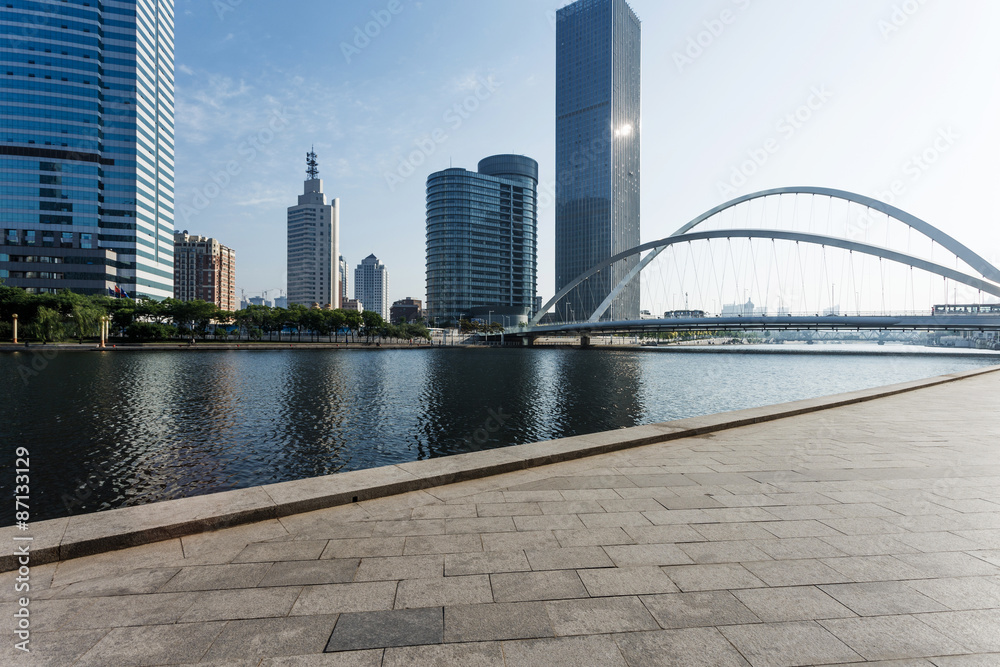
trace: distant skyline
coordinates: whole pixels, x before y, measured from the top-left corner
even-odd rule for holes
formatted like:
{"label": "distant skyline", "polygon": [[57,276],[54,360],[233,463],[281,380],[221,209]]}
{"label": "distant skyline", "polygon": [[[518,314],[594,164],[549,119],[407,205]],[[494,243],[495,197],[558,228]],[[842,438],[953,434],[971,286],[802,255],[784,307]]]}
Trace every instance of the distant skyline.
{"label": "distant skyline", "polygon": [[[555,10],[568,2],[507,0],[503,3],[299,0],[289,3],[176,0],[176,229],[218,238],[237,252],[237,287],[250,295],[285,287],[285,209],[299,193],[305,175],[302,156],[314,144],[328,196],[341,199],[341,252],[352,267],[374,252],[394,274],[388,300],[424,296],[424,233],[426,176],[451,165],[472,169],[483,155],[518,152],[539,161],[539,294],[547,301],[554,288]],[[1000,92],[993,83],[1000,60],[1000,47],[991,32],[1000,16],[1000,5],[981,1],[847,0],[833,4],[728,0],[694,5],[630,0],[643,29],[642,241],[664,237],[698,214],[738,194],[787,185],[829,186],[885,199],[945,230],[996,263],[1000,260],[1000,230],[990,206],[1000,171]]]}

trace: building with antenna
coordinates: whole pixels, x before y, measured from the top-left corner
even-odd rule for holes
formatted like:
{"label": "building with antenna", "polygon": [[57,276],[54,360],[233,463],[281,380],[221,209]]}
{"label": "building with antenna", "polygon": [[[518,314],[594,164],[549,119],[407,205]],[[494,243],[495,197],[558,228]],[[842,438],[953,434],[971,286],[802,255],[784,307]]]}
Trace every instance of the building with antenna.
{"label": "building with antenna", "polygon": [[316,303],[319,307],[338,307],[340,302],[339,237],[339,199],[335,198],[328,204],[323,189],[323,182],[319,177],[318,160],[312,148],[306,155],[307,168],[303,194],[298,197],[298,204],[287,209],[287,298],[289,304],[300,304],[309,307]]}

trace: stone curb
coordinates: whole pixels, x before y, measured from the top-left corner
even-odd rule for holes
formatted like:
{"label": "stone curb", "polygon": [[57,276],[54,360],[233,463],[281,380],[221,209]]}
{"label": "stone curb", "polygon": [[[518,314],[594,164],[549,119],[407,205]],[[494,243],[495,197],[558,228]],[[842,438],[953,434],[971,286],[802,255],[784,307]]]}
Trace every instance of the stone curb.
{"label": "stone curb", "polygon": [[[0,528],[0,541],[8,545],[30,544],[30,564],[36,565],[117,550],[198,533],[464,481],[745,426],[873,400],[999,371],[1000,365],[842,394],[553,440],[304,479],[31,523],[27,532],[19,532],[15,526]],[[11,545],[0,558],[0,572],[18,569],[18,558]],[[14,541],[14,537],[31,536],[32,542]]]}

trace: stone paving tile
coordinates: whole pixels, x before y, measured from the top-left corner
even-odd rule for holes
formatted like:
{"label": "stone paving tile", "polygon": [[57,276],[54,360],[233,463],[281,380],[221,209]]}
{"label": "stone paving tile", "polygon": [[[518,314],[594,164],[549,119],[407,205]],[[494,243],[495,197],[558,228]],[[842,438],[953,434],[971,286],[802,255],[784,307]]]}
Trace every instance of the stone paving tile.
{"label": "stone paving tile", "polygon": [[1000,575],[1000,567],[984,561],[966,553],[956,552],[905,554],[897,555],[898,559],[924,572],[933,577],[992,576]]}
{"label": "stone paving tile", "polygon": [[1000,608],[1000,582],[987,577],[964,577],[959,578],[925,579],[905,582],[910,587],[953,610],[967,610]]}
{"label": "stone paving tile", "polygon": [[711,522],[708,515],[701,509],[648,511],[642,513],[654,525],[684,524],[705,523]]}
{"label": "stone paving tile", "polygon": [[666,565],[689,564],[693,561],[684,550],[673,544],[642,544],[634,545],[605,546],[604,550],[617,567],[652,565]]}
{"label": "stone paving tile", "polygon": [[823,620],[818,622],[867,660],[884,660],[967,653],[966,648],[911,615],[864,618]]}
{"label": "stone paving tile", "polygon": [[399,582],[394,607],[396,609],[438,606],[450,606],[468,604],[480,604],[492,602],[493,598],[489,575],[482,574],[441,578],[419,579],[407,579]]}
{"label": "stone paving tile", "polygon": [[503,516],[535,516],[543,514],[537,502],[525,503],[502,503],[482,503],[476,505],[478,516],[482,517]]}
{"label": "stone paving tile", "polygon": [[896,555],[914,553],[918,553],[918,550],[895,539],[891,536],[881,535],[867,535],[853,536],[843,535],[845,536],[831,536],[819,538],[823,541],[840,550],[845,554],[853,556],[884,555]]}
{"label": "stone paving tile", "polygon": [[988,654],[982,653],[983,654],[954,656],[936,657],[926,664],[932,664],[936,667],[995,667],[1000,664],[1000,653],[992,653]]}
{"label": "stone paving tile", "polygon": [[245,564],[231,564],[196,566],[182,569],[164,585],[160,588],[159,592],[197,591],[231,589],[241,589],[255,587],[263,578],[271,567],[271,563],[249,563]]}
{"label": "stone paving tile", "polygon": [[892,556],[880,555],[882,556],[868,556],[833,558],[826,558],[821,561],[856,582],[883,581],[893,581],[911,579],[917,579],[927,577],[926,573]]}
{"label": "stone paving tile", "polygon": [[326,647],[326,652],[352,651],[365,649],[433,644],[443,643],[443,610],[440,606],[426,608],[340,614]]}
{"label": "stone paving tile", "polygon": [[536,549],[559,548],[559,543],[550,530],[540,530],[538,531],[528,531],[513,533],[503,533],[481,534],[482,544],[480,551],[510,551]]}
{"label": "stone paving tile", "polygon": [[501,573],[490,575],[494,601],[501,602],[538,601],[590,597],[576,570],[560,570],[558,571]]}
{"label": "stone paving tile", "polygon": [[767,554],[755,546],[754,541],[726,541],[723,542],[684,543],[677,546],[695,563],[709,564],[716,563],[733,563],[747,561],[765,561],[770,558]]}
{"label": "stone paving tile", "polygon": [[318,559],[326,547],[329,540],[303,540],[299,541],[275,542],[260,542],[248,544],[231,562],[235,563],[266,562],[284,561],[311,560]]}
{"label": "stone paving tile", "polygon": [[193,593],[191,603],[179,618],[178,623],[260,618],[286,616],[301,593],[302,589],[298,587],[276,587],[232,590],[209,591]]}
{"label": "stone paving tile", "polygon": [[403,555],[405,537],[382,537],[382,538],[336,539],[331,539],[320,557],[326,559],[335,558],[339,559],[378,556],[396,556]]}
{"label": "stone paving tile", "polygon": [[542,664],[548,667],[581,667],[582,665],[608,667],[628,667],[624,657],[614,640],[609,635],[591,636],[561,637],[552,639],[505,641],[502,645],[506,667],[537,667]]}
{"label": "stone paving tile", "polygon": [[377,521],[373,531],[373,537],[402,536],[415,536],[440,535],[445,533],[445,519],[414,520],[407,519],[394,521]]}
{"label": "stone paving tile", "polygon": [[605,528],[586,529],[576,530],[557,530],[551,531],[561,547],[606,546],[628,544],[634,544],[635,540],[622,528],[617,527]]}
{"label": "stone paving tile", "polygon": [[296,586],[320,584],[343,583],[351,582],[354,578],[359,565],[360,559],[334,559],[311,561],[299,561],[277,562],[272,565],[258,585],[262,587],[285,586]]}
{"label": "stone paving tile", "polygon": [[410,518],[414,520],[429,519],[472,518],[478,516],[476,504],[450,505],[445,504],[427,505],[416,507],[412,509]]}
{"label": "stone paving tile", "polygon": [[536,550],[529,549],[524,552],[532,570],[553,570],[591,568],[612,567],[616,565],[602,547],[574,547],[567,548]]}
{"label": "stone paving tile", "polygon": [[540,516],[518,516],[513,518],[514,525],[518,531],[541,531],[564,530],[582,530],[588,528],[576,514],[547,514]]}
{"label": "stone paving tile", "polygon": [[323,651],[338,619],[336,615],[318,615],[314,616],[230,621],[214,641],[202,661],[244,659],[258,659],[277,656],[307,654],[317,654]]}
{"label": "stone paving tile", "polygon": [[884,582],[841,584],[820,586],[822,590],[858,614],[864,616],[889,615],[941,611],[948,610],[946,606],[922,594],[904,582]]}
{"label": "stone paving tile", "polygon": [[[588,498],[586,499],[540,502],[538,504],[543,514],[550,515],[573,515],[581,513],[598,513],[606,511],[597,499]],[[661,506],[656,509],[663,509]],[[613,497],[617,498],[617,494]]]}
{"label": "stone paving tile", "polygon": [[330,584],[326,585],[304,586],[289,615],[308,615],[387,610],[392,609],[396,594],[397,582],[368,582],[364,583]]}
{"label": "stone paving tile", "polygon": [[643,567],[587,569],[576,570],[591,597],[652,594],[677,592],[678,588],[671,579],[660,568],[652,566]]}
{"label": "stone paving tile", "polygon": [[622,653],[630,665],[641,665],[645,667],[686,667],[694,665],[711,665],[715,667],[745,667],[749,665],[727,639],[716,628],[687,628],[683,629],[619,634],[614,637]]}
{"label": "stone paving tile", "polygon": [[[66,617],[60,625],[61,630],[76,630],[175,623],[194,603],[202,593],[171,593],[157,594],[130,595],[90,598],[91,604],[81,613]],[[36,619],[46,617],[48,613],[42,601],[38,603],[32,609]]]}
{"label": "stone paving tile", "polygon": [[405,546],[402,554],[371,554],[374,555],[416,555],[476,552],[483,550],[483,542],[479,534],[461,534],[459,535],[415,536],[405,538]]}
{"label": "stone paving tile", "polygon": [[784,520],[782,521],[769,521],[755,524],[778,538],[794,538],[817,537],[842,534],[825,524],[815,520]]}
{"label": "stone paving tile", "polygon": [[[184,555],[179,538],[111,552],[98,554],[59,562],[52,577],[51,584],[52,588],[58,588],[86,580],[116,576],[139,569],[148,569],[178,566],[183,565]],[[230,554],[224,559],[228,561],[234,554]]]}
{"label": "stone paving tile", "polygon": [[747,562],[743,564],[746,568],[769,586],[794,586],[851,582],[850,578],[816,559],[801,559],[797,560]]}
{"label": "stone paving tile", "polygon": [[544,603],[553,629],[557,636],[601,634],[611,632],[627,632],[659,629],[658,624],[642,602],[635,596],[548,601]]}
{"label": "stone paving tile", "polygon": [[120,667],[143,665],[174,664],[185,662],[198,662],[226,625],[222,622],[208,622],[116,628],[107,634],[74,664],[83,667],[113,665]]}
{"label": "stone paving tile", "polygon": [[958,642],[971,652],[984,653],[1000,652],[1000,609],[960,611],[918,615],[920,621]]}
{"label": "stone paving tile", "polygon": [[468,553],[448,554],[444,555],[444,576],[454,576],[508,572],[527,571],[531,569],[524,551],[488,551],[479,553]]}
{"label": "stone paving tile", "polygon": [[478,517],[474,518],[454,518],[445,520],[445,532],[449,534],[488,533],[509,532],[517,530],[514,520],[510,517]]}
{"label": "stone paving tile", "polygon": [[547,613],[544,602],[519,602],[517,603],[497,603],[448,606],[444,607],[444,642],[470,642],[541,638],[555,636]]}
{"label": "stone paving tile", "polygon": [[727,507],[719,509],[706,509],[704,512],[709,522],[714,523],[737,523],[760,522],[774,522],[776,517],[768,511],[773,508],[764,509],[759,507]]}
{"label": "stone paving tile", "polygon": [[[87,580],[68,585],[51,591],[51,598],[72,598],[143,594],[155,592],[180,571],[180,568],[159,568],[155,569],[142,569],[120,575]],[[35,568],[31,568],[31,584],[32,598],[39,599],[35,583]],[[7,589],[14,592],[14,586],[12,582]]]}
{"label": "stone paving tile", "polygon": [[743,604],[757,615],[762,621],[769,622],[799,621],[835,618],[854,617],[856,614],[818,588],[811,586],[738,590],[731,591]]}
{"label": "stone paving tile", "polygon": [[[445,556],[441,554],[432,554],[421,556],[403,556],[362,558],[353,580],[357,582],[374,581],[383,581],[420,578],[430,578],[444,576],[444,564]],[[315,582],[319,583],[335,583],[333,582]]]}
{"label": "stone paving tile", "polygon": [[89,650],[110,631],[106,629],[50,632],[31,632],[30,654],[26,654],[14,646],[14,641],[5,641],[0,648],[0,664],[9,665],[24,665],[29,664],[33,667],[64,667],[73,663]]}
{"label": "stone paving tile", "polygon": [[723,625],[760,622],[758,617],[739,601],[732,593],[725,591],[712,591],[642,596],[641,600],[662,628],[667,629],[677,628],[719,626]]}
{"label": "stone paving tile", "polygon": [[715,590],[724,590],[763,587],[765,584],[741,565],[733,563],[731,564],[705,564],[670,566],[661,569],[683,592]]}
{"label": "stone paving tile", "polygon": [[729,626],[719,628],[721,632],[749,661],[753,667],[789,667],[795,665],[815,665],[840,662],[858,661],[862,657],[824,628],[812,621],[795,622]]}
{"label": "stone paving tile", "polygon": [[802,538],[790,538],[753,541],[754,546],[775,560],[788,560],[847,556],[843,551],[816,537],[804,537]]}
{"label": "stone paving tile", "polygon": [[701,542],[706,541],[703,536],[688,525],[676,524],[672,525],[652,525],[626,526],[621,528],[638,544],[664,543],[678,543]]}
{"label": "stone paving tile", "polygon": [[641,513],[637,511],[633,512],[608,512],[585,514],[578,515],[580,519],[586,527],[591,529],[611,527],[642,526],[652,526],[651,522]]}
{"label": "stone paving tile", "polygon": [[728,541],[756,540],[774,538],[772,534],[754,523],[732,522],[734,523],[702,524],[692,524],[694,529],[708,540],[716,542]]}
{"label": "stone paving tile", "polygon": [[465,667],[504,667],[503,651],[500,642],[477,642],[471,643],[418,646],[386,649],[384,658],[381,663],[381,667],[412,667],[416,665],[422,667],[450,667],[454,665]]}

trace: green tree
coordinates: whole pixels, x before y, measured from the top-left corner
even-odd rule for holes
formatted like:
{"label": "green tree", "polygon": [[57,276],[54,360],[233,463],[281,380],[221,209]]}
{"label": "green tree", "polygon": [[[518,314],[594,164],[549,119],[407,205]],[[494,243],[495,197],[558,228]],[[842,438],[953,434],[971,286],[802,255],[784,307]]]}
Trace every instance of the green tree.
{"label": "green tree", "polygon": [[361,313],[362,323],[366,338],[369,343],[373,341],[375,337],[385,328],[386,324],[381,315],[373,311],[365,311]]}
{"label": "green tree", "polygon": [[35,337],[44,342],[56,342],[63,339],[65,332],[62,317],[58,311],[41,305],[37,310],[33,323],[33,328]]}

